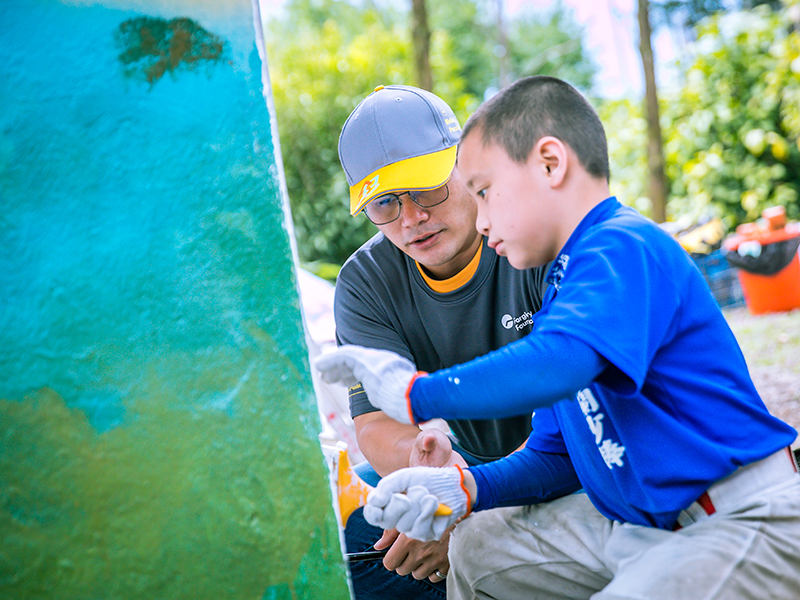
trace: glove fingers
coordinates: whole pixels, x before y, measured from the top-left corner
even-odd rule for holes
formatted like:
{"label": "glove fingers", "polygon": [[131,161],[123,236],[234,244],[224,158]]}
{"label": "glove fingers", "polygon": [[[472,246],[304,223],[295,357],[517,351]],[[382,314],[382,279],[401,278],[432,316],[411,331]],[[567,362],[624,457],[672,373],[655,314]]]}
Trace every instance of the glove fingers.
{"label": "glove fingers", "polygon": [[393,525],[388,525],[384,519],[384,511],[382,507],[380,508],[368,504],[364,506],[363,516],[367,522],[376,527],[383,529],[392,529]]}
{"label": "glove fingers", "polygon": [[364,510],[364,516],[367,521],[376,526],[385,529],[389,529],[396,528],[399,520],[405,516],[412,508],[412,502],[403,494],[393,494],[385,507],[378,508],[368,503]]}
{"label": "glove fingers", "polygon": [[455,520],[450,516],[438,516],[433,518],[432,529],[433,535],[433,539],[441,539],[445,532]]}
{"label": "glove fingers", "polygon": [[[446,530],[461,516],[467,513],[467,497],[461,486],[461,472],[455,468],[412,467],[397,471],[383,478],[369,495],[364,514],[369,522],[387,529],[395,527],[412,538],[424,541],[440,539]],[[453,510],[452,514],[445,516],[434,515],[441,501]]]}
{"label": "glove fingers", "polygon": [[399,516],[395,526],[399,531],[404,532],[412,530],[416,521],[420,515],[421,507],[420,501],[426,496],[427,490],[420,486],[415,486],[410,488],[406,494],[396,494],[392,497],[402,498],[406,501],[404,513]]}
{"label": "glove fingers", "polygon": [[420,517],[433,519],[435,511],[437,510],[439,503],[437,497],[425,490],[425,495],[419,500],[420,508]]}
{"label": "glove fingers", "polygon": [[334,352],[316,357],[314,361],[314,366],[320,373],[321,378],[328,383],[333,383],[340,382],[347,386],[352,386],[359,382],[353,373],[348,355],[340,352]]}
{"label": "glove fingers", "polygon": [[433,524],[435,519],[434,515],[439,503],[436,497],[431,494],[426,493],[419,501],[420,511],[418,516],[408,534],[409,537],[426,542],[438,539],[435,535],[433,528]]}
{"label": "glove fingers", "polygon": [[369,492],[367,498],[367,505],[375,508],[382,509],[386,507],[391,499],[392,494],[403,490],[398,490],[392,489],[391,485],[384,485],[384,482],[388,480],[385,478],[379,481],[378,485]]}

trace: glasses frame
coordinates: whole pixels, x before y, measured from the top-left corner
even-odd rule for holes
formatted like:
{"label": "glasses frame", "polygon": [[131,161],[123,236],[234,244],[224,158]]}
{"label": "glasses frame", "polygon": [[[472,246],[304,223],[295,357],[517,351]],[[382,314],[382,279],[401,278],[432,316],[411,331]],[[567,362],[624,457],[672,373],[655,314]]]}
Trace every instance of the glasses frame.
{"label": "glasses frame", "polygon": [[[449,199],[449,187],[447,181],[445,184],[435,189],[445,188],[445,197],[440,201],[427,206],[420,203],[415,196],[415,194],[434,190],[410,191],[399,193],[387,193],[375,198],[365,205],[363,212],[367,219],[376,226],[386,225],[395,221],[399,218],[402,213],[402,201],[401,196],[408,195],[417,206],[425,210],[432,208],[441,204]],[[398,211],[396,216],[392,219],[388,221],[377,223],[371,219],[366,209],[368,205],[375,201],[388,196],[392,196],[396,198],[398,202]]]}

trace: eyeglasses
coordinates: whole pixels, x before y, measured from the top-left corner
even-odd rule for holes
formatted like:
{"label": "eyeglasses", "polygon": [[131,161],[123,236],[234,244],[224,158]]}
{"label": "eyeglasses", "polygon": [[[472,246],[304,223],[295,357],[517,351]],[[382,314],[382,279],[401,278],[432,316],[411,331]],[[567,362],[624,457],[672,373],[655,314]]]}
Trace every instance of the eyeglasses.
{"label": "eyeglasses", "polygon": [[449,197],[449,188],[446,184],[433,190],[417,191],[409,191],[397,194],[391,193],[383,195],[369,202],[364,209],[364,213],[371,222],[376,225],[384,225],[394,221],[400,217],[402,203],[401,196],[408,195],[415,204],[424,209],[432,208],[446,201]]}

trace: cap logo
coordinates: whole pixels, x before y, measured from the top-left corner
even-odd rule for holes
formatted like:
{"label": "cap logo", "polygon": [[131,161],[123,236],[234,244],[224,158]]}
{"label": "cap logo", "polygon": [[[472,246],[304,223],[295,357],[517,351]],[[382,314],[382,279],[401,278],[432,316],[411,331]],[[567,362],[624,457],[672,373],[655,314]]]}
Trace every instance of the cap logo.
{"label": "cap logo", "polygon": [[359,196],[359,202],[363,201],[366,197],[378,188],[379,184],[379,175],[378,175],[368,180],[363,184],[361,192]]}

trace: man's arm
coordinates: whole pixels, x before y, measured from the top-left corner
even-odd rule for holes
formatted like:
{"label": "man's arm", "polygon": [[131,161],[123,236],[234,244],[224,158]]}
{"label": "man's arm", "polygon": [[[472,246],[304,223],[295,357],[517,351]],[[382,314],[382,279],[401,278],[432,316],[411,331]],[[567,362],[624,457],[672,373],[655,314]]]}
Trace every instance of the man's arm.
{"label": "man's arm", "polygon": [[354,420],[359,448],[377,473],[383,477],[396,470],[410,466],[451,466],[458,464],[463,467],[467,466],[463,458],[453,450],[451,442],[444,432],[436,429],[422,430],[416,426],[401,424],[379,411],[358,415]]}
{"label": "man's arm", "polygon": [[380,411],[375,411],[356,416],[354,420],[356,436],[359,448],[369,463],[382,478],[392,472],[409,466],[409,458],[420,429],[416,426],[402,424],[390,418]]}

